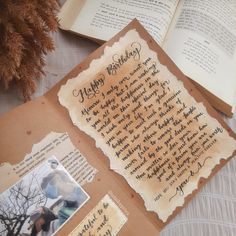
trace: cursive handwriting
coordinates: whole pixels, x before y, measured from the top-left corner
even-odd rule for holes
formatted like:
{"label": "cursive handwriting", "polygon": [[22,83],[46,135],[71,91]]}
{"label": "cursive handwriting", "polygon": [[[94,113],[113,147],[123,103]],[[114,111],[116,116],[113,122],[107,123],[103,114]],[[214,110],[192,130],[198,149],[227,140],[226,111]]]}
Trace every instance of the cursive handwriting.
{"label": "cursive handwriting", "polygon": [[180,196],[183,196],[184,194],[184,190],[183,190],[185,186],[186,186],[190,179],[192,177],[199,173],[199,172],[204,166],[207,160],[211,158],[211,156],[210,158],[209,156],[204,159],[203,163],[198,162],[197,165],[197,170],[195,171],[191,170],[189,171],[189,175],[185,180],[181,182],[181,184],[176,187],[176,191],[174,195],[170,198],[169,197],[169,202],[179,193]]}
{"label": "cursive handwriting", "polygon": [[87,86],[81,89],[74,89],[72,92],[73,96],[79,98],[79,102],[82,103],[84,102],[85,98],[90,99],[94,97],[98,94],[99,94],[99,88],[104,85],[105,77],[103,74],[100,74],[98,78],[90,82],[89,86]]}
{"label": "cursive handwriting", "polygon": [[140,58],[141,44],[137,42],[133,42],[132,44],[131,42],[131,49],[129,50],[125,50],[124,54],[118,55],[120,54],[114,54],[112,57],[113,62],[106,67],[106,70],[109,75],[114,75],[116,74],[118,69],[120,69],[123,64],[127,62],[130,58],[133,58],[134,61],[138,61]]}

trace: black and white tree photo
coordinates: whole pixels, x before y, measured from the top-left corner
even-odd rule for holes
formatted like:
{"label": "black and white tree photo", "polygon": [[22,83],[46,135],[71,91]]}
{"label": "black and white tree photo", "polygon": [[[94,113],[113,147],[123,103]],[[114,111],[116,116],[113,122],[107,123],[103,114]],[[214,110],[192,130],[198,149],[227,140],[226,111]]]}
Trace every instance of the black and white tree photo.
{"label": "black and white tree photo", "polygon": [[23,179],[3,194],[0,197],[0,218],[1,226],[0,235],[14,236],[19,234],[22,228],[26,221],[29,217],[29,210],[33,207],[43,206],[46,204],[47,198],[39,187],[37,183],[39,183],[39,178],[36,173],[32,172],[28,179]]}

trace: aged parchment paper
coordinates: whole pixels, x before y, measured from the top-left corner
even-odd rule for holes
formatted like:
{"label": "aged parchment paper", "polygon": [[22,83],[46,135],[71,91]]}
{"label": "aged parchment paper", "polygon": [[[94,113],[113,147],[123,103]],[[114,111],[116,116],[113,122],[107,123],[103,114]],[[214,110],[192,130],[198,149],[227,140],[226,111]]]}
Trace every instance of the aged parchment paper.
{"label": "aged parchment paper", "polygon": [[146,42],[141,38],[136,30],[130,30],[117,42],[110,47],[106,47],[102,56],[98,59],[92,61],[89,68],[81,73],[75,78],[67,81],[66,85],[62,86],[58,94],[60,103],[68,109],[73,123],[86,133],[95,139],[97,147],[101,148],[105,155],[109,158],[111,168],[125,178],[129,184],[143,199],[147,210],[156,212],[161,220],[165,222],[176,208],[183,205],[185,197],[192,193],[197,187],[200,178],[209,176],[213,169],[221,160],[231,156],[236,146],[236,142],[227,132],[216,119],[209,116],[203,104],[197,102],[183,85],[182,81],[178,80],[165,66],[161,65],[155,52],[151,50]]}
{"label": "aged parchment paper", "polygon": [[120,230],[125,223],[126,223],[128,219],[127,217],[120,209],[117,205],[107,193],[101,200],[89,213],[69,235],[70,236],[91,236],[102,235],[113,236],[117,235]]}

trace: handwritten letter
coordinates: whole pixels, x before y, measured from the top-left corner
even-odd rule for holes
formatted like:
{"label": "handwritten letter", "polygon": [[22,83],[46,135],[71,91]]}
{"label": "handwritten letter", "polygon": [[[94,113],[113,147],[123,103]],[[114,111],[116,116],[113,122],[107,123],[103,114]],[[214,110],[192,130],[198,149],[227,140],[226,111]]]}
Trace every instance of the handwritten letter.
{"label": "handwritten letter", "polygon": [[60,103],[68,109],[73,123],[96,140],[96,145],[101,148],[110,160],[111,168],[123,176],[134,190],[141,195],[144,200],[147,210],[155,211],[161,220],[166,221],[176,208],[183,205],[185,197],[192,193],[197,187],[198,182],[201,177],[207,178],[213,169],[221,160],[231,156],[236,145],[235,141],[220,124],[217,120],[209,116],[204,106],[193,98],[183,84],[165,66],[161,65],[155,52],[149,49],[148,45],[135,30],[131,30],[122,38],[111,47],[105,48],[104,54],[98,59],[91,62],[90,67],[75,78],[68,81],[66,85],[62,87],[58,94]]}

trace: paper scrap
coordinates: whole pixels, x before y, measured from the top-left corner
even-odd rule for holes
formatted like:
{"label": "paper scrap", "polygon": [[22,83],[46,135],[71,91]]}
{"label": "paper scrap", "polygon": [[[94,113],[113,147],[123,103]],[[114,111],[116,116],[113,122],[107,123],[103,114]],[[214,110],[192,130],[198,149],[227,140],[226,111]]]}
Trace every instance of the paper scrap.
{"label": "paper scrap", "polygon": [[0,192],[2,192],[20,179],[50,156],[55,155],[62,164],[78,183],[82,186],[87,182],[92,181],[97,171],[94,167],[89,164],[84,156],[80,152],[72,143],[67,133],[58,133],[52,132],[49,134],[38,143],[33,145],[31,153],[26,155],[22,160],[22,161],[14,165],[10,165],[9,163],[3,163],[0,167],[0,172],[5,174],[1,176]]}
{"label": "paper scrap", "polygon": [[113,236],[117,235],[120,230],[125,223],[126,223],[128,219],[126,216],[119,208],[107,193],[102,199],[79,224],[68,236],[95,236],[100,235]]}

